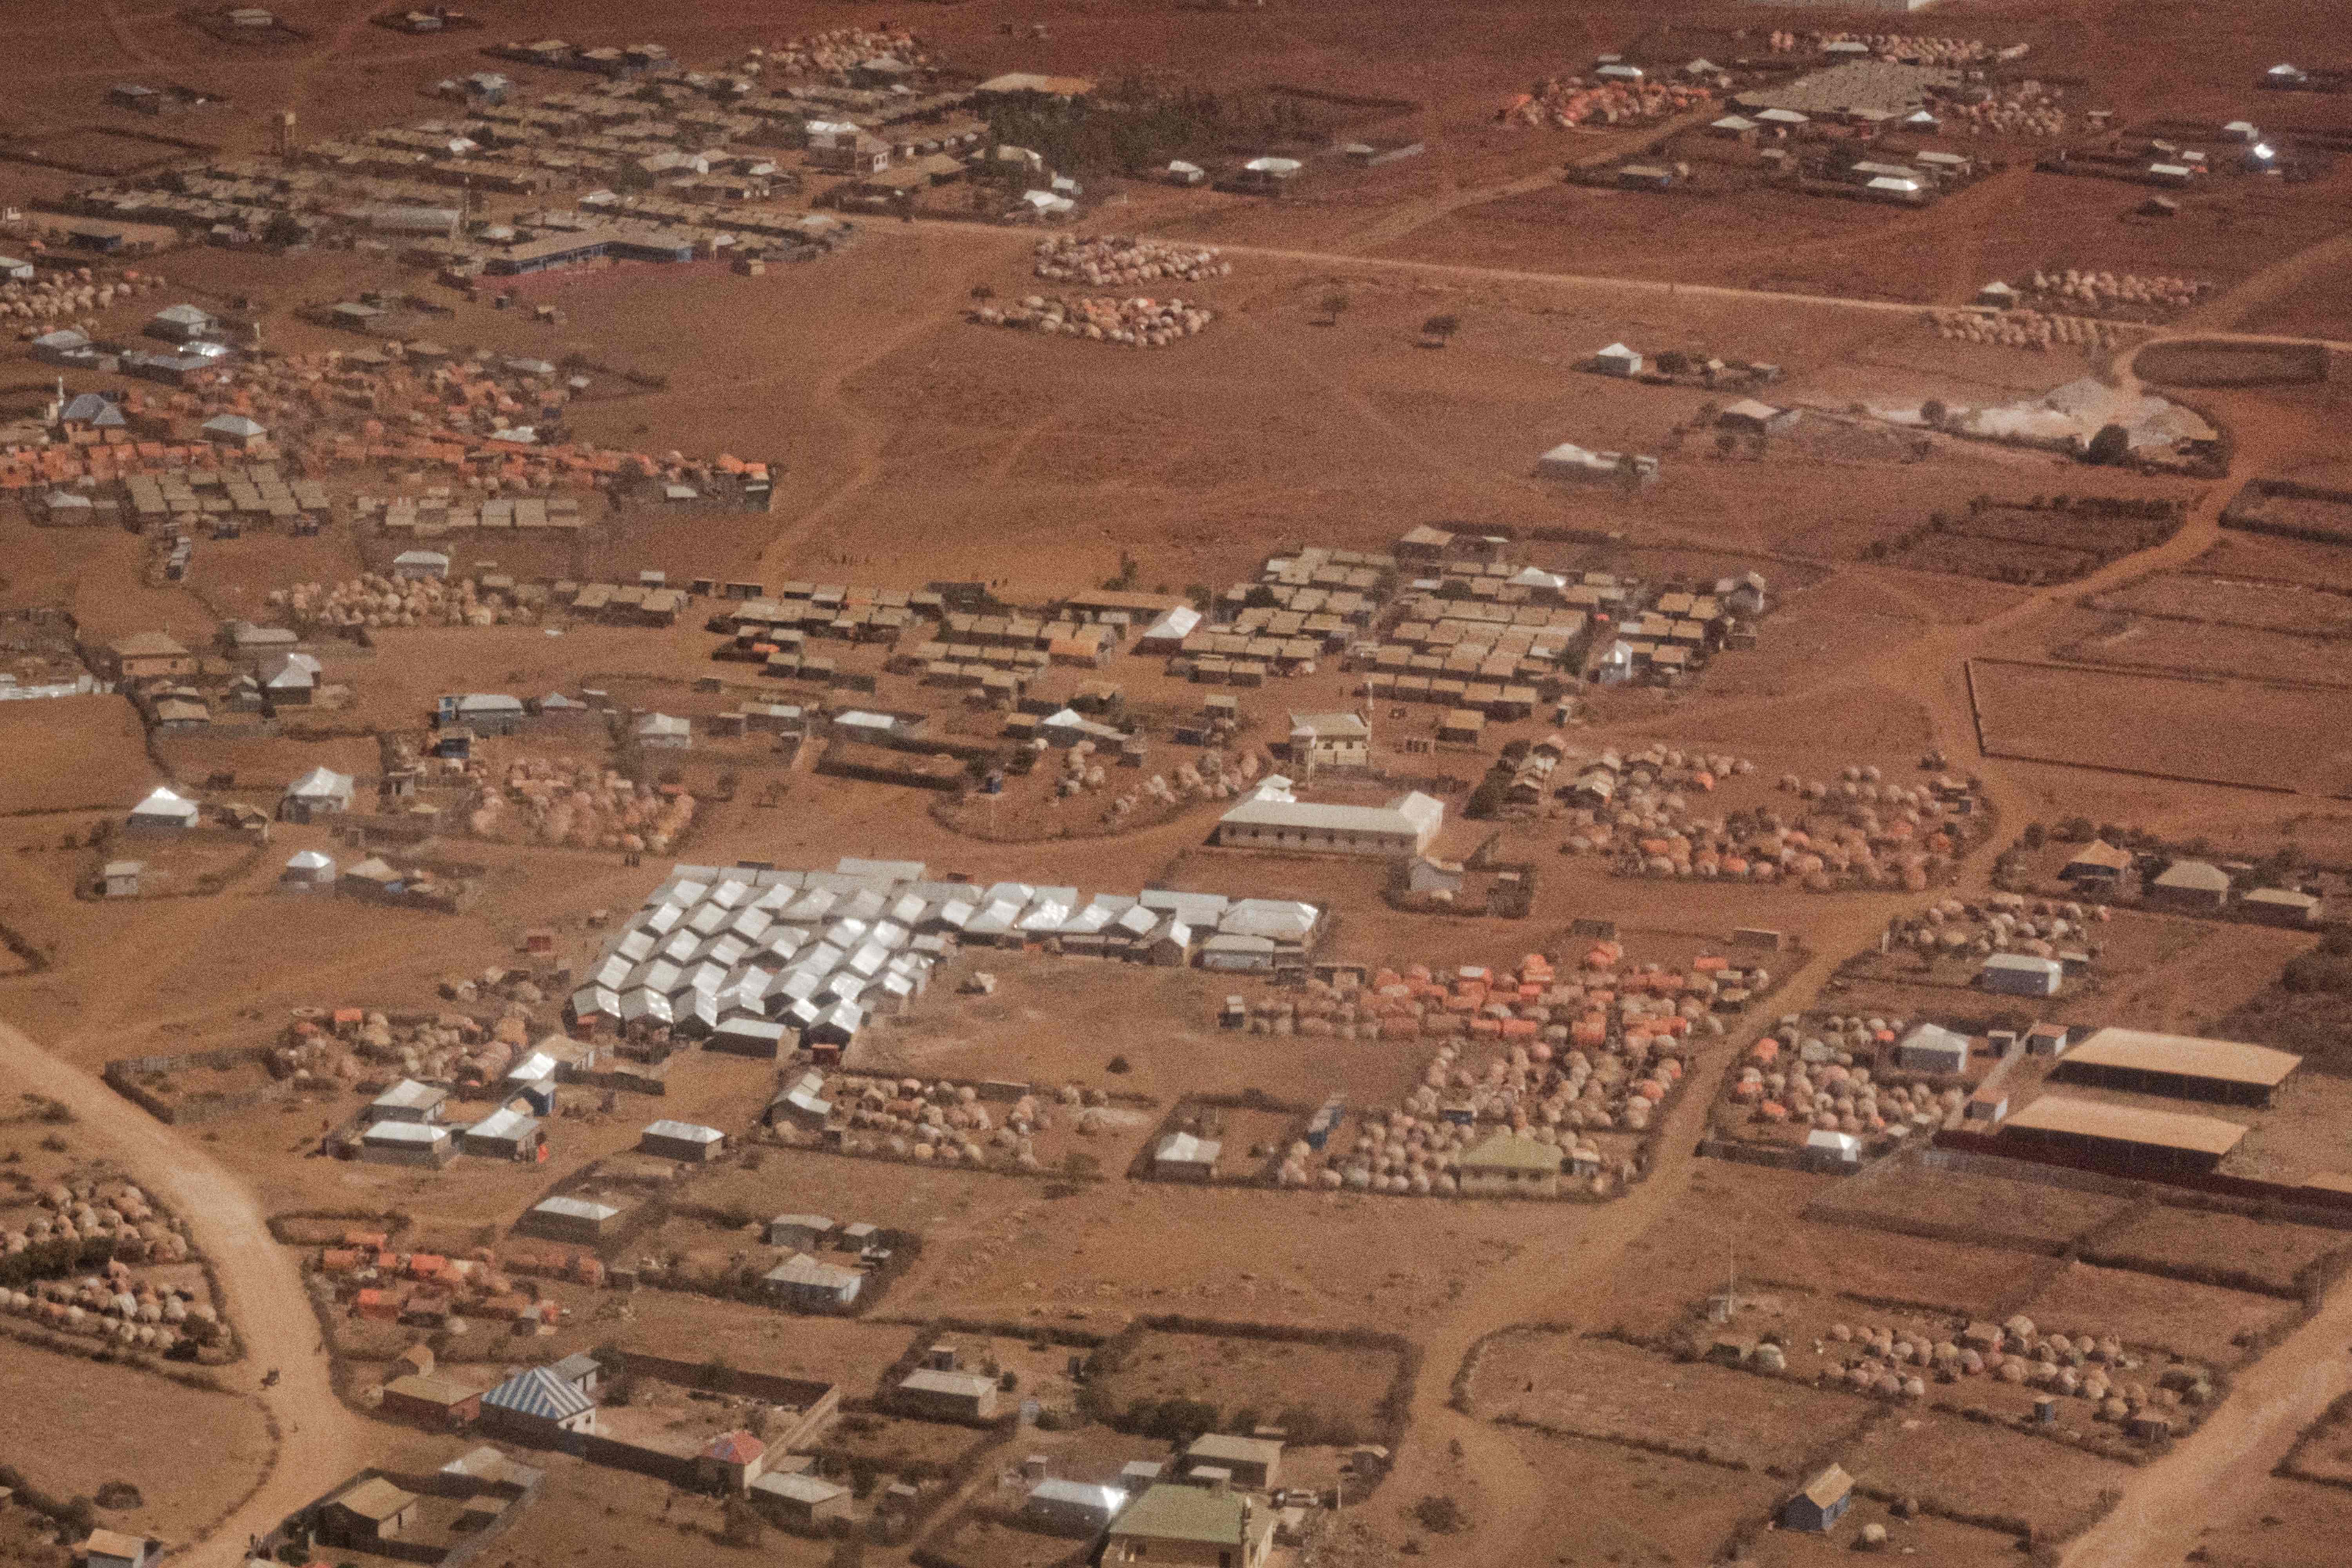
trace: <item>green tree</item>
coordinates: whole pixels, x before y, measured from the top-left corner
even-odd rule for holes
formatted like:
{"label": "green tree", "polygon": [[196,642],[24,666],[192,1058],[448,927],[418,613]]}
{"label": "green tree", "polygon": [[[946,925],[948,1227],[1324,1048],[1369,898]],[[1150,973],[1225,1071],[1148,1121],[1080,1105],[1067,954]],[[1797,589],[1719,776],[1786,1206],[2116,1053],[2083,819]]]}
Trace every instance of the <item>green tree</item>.
{"label": "green tree", "polygon": [[731,1496],[726,1500],[720,1540],[727,1545],[746,1549],[757,1548],[763,1542],[766,1525],[756,1510],[743,1498]]}
{"label": "green tree", "polygon": [[2129,450],[2129,437],[2126,427],[2116,424],[2109,424],[2101,427],[2086,445],[2084,459],[2092,464],[2109,465],[2120,463],[2127,458]]}
{"label": "green tree", "polygon": [[1440,313],[1430,317],[1423,323],[1422,332],[1426,339],[1433,340],[1437,346],[1445,346],[1460,329],[1461,323],[1459,317],[1452,313]]}
{"label": "green tree", "polygon": [[1319,304],[1327,324],[1336,325],[1339,317],[1349,309],[1350,302],[1349,296],[1344,292],[1336,290],[1325,295]]}

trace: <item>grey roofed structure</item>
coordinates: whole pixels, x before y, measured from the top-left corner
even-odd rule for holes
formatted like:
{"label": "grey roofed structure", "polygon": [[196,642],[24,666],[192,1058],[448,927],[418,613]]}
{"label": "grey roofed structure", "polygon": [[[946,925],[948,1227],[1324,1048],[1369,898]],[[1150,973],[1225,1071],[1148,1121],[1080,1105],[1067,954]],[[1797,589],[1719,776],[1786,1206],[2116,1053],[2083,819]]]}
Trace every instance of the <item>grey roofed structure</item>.
{"label": "grey roofed structure", "polygon": [[562,1422],[593,1410],[595,1401],[574,1384],[546,1367],[534,1367],[516,1374],[483,1394],[483,1405],[544,1420]]}
{"label": "grey roofed structure", "polygon": [[1902,1037],[1895,1048],[1896,1064],[1908,1070],[1949,1074],[1965,1071],[1969,1053],[1969,1038],[1932,1023],[1921,1022]]}
{"label": "grey roofed structure", "polygon": [[709,1145],[723,1142],[725,1135],[719,1129],[670,1119],[661,1119],[644,1127],[641,1136],[645,1139],[695,1145]]}
{"label": "grey roofed structure", "polygon": [[767,1471],[750,1482],[750,1489],[805,1507],[820,1505],[849,1495],[849,1489],[803,1472]]}
{"label": "grey roofed structure", "polygon": [[83,393],[76,395],[65,404],[58,416],[59,422],[66,424],[83,424],[97,427],[119,427],[127,424],[117,399],[98,393]]}
{"label": "grey roofed structure", "polygon": [[1069,1530],[1097,1530],[1106,1527],[1125,1506],[1129,1494],[1124,1489],[1106,1484],[1083,1482],[1064,1478],[1047,1478],[1029,1489],[1023,1510],[1033,1522]]}
{"label": "grey roofed structure", "polygon": [[928,868],[924,862],[843,857],[836,862],[835,874],[892,885],[923,881]]}
{"label": "grey roofed structure", "polygon": [[314,768],[289,785],[286,792],[287,799],[303,803],[313,810],[322,806],[334,810],[349,810],[353,799],[355,782],[352,775],[339,773],[321,765]]}
{"label": "grey roofed structure", "polygon": [[369,1107],[370,1120],[428,1121],[436,1119],[448,1098],[447,1090],[410,1079],[403,1079],[373,1099]]}
{"label": "grey roofed structure", "polygon": [[529,1150],[536,1145],[541,1123],[537,1119],[513,1107],[503,1107],[465,1130],[464,1138],[467,1153],[506,1153]]}
{"label": "grey roofed structure", "polygon": [[1443,803],[1415,791],[1381,807],[1247,797],[1219,818],[1220,841],[1286,847],[1318,847],[1402,854],[1424,849],[1443,818]]}
{"label": "grey roofed structure", "polygon": [[166,823],[181,826],[194,826],[199,816],[199,809],[195,804],[167,787],[159,785],[130,812],[132,824]]}
{"label": "grey roofed structure", "polygon": [[854,1300],[866,1277],[857,1269],[823,1262],[806,1254],[799,1252],[767,1273],[763,1280],[771,1289],[796,1302],[845,1307]]}

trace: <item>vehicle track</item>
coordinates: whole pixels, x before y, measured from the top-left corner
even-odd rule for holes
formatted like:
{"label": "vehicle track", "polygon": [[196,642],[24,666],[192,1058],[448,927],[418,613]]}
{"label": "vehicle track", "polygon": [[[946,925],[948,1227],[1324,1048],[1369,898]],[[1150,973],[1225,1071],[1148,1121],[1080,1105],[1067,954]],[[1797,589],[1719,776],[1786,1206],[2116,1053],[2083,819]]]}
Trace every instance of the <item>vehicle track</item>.
{"label": "vehicle track", "polygon": [[[67,1105],[80,1126],[106,1143],[112,1157],[188,1225],[191,1241],[211,1263],[226,1299],[223,1304],[247,1351],[244,1362],[219,1370],[223,1384],[268,1410],[279,1437],[274,1463],[257,1489],[184,1559],[203,1568],[242,1563],[246,1542],[368,1461],[383,1436],[336,1398],[329,1360],[314,1349],[321,1332],[292,1251],[278,1245],[247,1185],[100,1080],[52,1057],[22,1031],[0,1023],[0,1074],[15,1086]],[[264,1371],[274,1366],[281,1375],[275,1388],[262,1388]]]}

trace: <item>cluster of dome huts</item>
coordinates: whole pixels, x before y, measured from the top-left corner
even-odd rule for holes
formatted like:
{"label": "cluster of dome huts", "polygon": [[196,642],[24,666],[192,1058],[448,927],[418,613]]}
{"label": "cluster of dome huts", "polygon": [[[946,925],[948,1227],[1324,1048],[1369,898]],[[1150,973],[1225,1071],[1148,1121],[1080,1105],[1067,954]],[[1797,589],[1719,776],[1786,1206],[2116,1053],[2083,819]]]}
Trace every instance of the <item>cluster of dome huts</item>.
{"label": "cluster of dome huts", "polygon": [[973,311],[972,320],[978,323],[1071,336],[1143,348],[1165,347],[1196,334],[1215,319],[1213,310],[1180,299],[1158,300],[1140,297],[1077,296],[1073,297],[1032,295],[1009,307],[984,306]]}
{"label": "cluster of dome huts", "polygon": [[[2180,1412],[2210,1404],[2215,1392],[2209,1371],[2188,1363],[2168,1365],[2152,1378],[2143,1374],[2141,1360],[2115,1334],[2093,1329],[2047,1332],[2021,1312],[2000,1323],[1971,1322],[1937,1331],[1915,1325],[1835,1323],[1814,1349],[1829,1362],[1816,1373],[1816,1381],[1887,1398],[1923,1399],[1930,1384],[1957,1384],[1982,1377],[2048,1397],[2042,1419],[2056,1420],[2058,1398],[2085,1401],[2093,1418],[2140,1429],[2153,1420],[2168,1435]],[[1780,1345],[1759,1345],[1754,1355],[1758,1371],[1783,1371],[1787,1351]]]}
{"label": "cluster of dome huts", "polygon": [[1860,888],[1922,890],[1946,877],[1977,836],[1974,793],[1970,785],[1947,778],[1914,786],[1886,780],[1873,765],[1850,765],[1832,782],[1782,774],[1778,788],[1797,801],[1791,808],[1765,805],[1713,816],[1699,816],[1696,806],[1724,775],[1710,764],[1729,760],[1736,773],[1748,770],[1735,759],[1696,759],[1709,765],[1661,770],[1617,764],[1607,755],[1580,774],[1569,792],[1580,804],[1563,853],[1607,855],[1618,875],[1650,878],[1792,882],[1817,893]]}
{"label": "cluster of dome huts", "polygon": [[267,600],[273,608],[284,608],[298,626],[480,626],[534,624],[539,614],[520,591],[514,595],[478,590],[471,578],[449,582],[436,577],[393,578],[372,573],[332,584],[307,583],[271,591]]}
{"label": "cluster of dome huts", "polygon": [[1786,1055],[1780,1038],[1769,1037],[1757,1042],[1729,1090],[1734,1103],[1748,1110],[1753,1121],[1767,1126],[1848,1135],[1871,1147],[1916,1136],[1928,1136],[1964,1104],[1965,1091],[1957,1086],[1937,1087],[1923,1075],[1906,1075],[1833,1060],[1816,1063]]}
{"label": "cluster of dome huts", "polygon": [[[101,280],[89,266],[68,270],[41,274],[28,279],[12,279],[0,284],[0,316],[26,322],[49,322],[71,318],[86,331],[96,330],[94,313],[112,307],[116,302],[163,288],[163,279],[128,269],[118,278]],[[41,330],[36,326],[20,328],[20,336],[31,338]]]}
{"label": "cluster of dome huts", "polygon": [[[973,1085],[917,1078],[891,1079],[853,1074],[833,1078],[822,1089],[824,1134],[841,1153],[933,1163],[1036,1172],[1052,1163],[1039,1149],[1038,1135],[1060,1126],[1085,1139],[1105,1135],[1119,1124],[1104,1090],[1066,1082],[1052,1092],[1024,1091],[1009,1103],[990,1105]],[[790,1120],[777,1123],[787,1142],[796,1137]],[[815,1128],[803,1128],[801,1132],[814,1137]]]}
{"label": "cluster of dome huts", "polygon": [[1596,73],[1592,79],[1574,75],[1547,79],[1507,103],[1497,117],[1503,123],[1529,128],[1568,129],[1588,124],[1603,125],[1627,124],[1679,114],[1713,101],[1712,89],[1696,81],[1611,77]]}
{"label": "cluster of dome huts", "polygon": [[2096,309],[2120,304],[2184,310],[2204,298],[2215,286],[2209,281],[2193,280],[2168,275],[2142,276],[2133,273],[2117,274],[2109,270],[2082,270],[2071,268],[2059,271],[2036,270],[2026,286],[2032,293],[2076,302]]}
{"label": "cluster of dome huts", "polygon": [[844,26],[797,37],[772,47],[749,49],[740,68],[749,75],[819,76],[846,84],[856,70],[880,59],[919,69],[930,64],[930,58],[916,35],[903,30]]}
{"label": "cluster of dome huts", "polygon": [[1528,954],[1515,970],[1465,965],[1441,975],[1422,964],[1378,972],[1366,985],[1318,984],[1299,1000],[1229,1003],[1224,1024],[1263,1033],[1321,1035],[1360,1039],[1436,1038],[1420,1082],[1397,1106],[1361,1112],[1349,1123],[1338,1105],[1327,1107],[1285,1151],[1274,1174],[1278,1185],[1407,1194],[1487,1195],[1497,1164],[1534,1173],[1533,1190],[1552,1196],[1582,1180],[1601,1190],[1633,1174],[1630,1151],[1683,1082],[1695,1037],[1720,1035],[1724,1017],[1772,982],[1769,973],[1703,956],[1685,970],[1627,963],[1620,943],[1596,941],[1566,975],[1542,954]]}
{"label": "cluster of dome huts", "polygon": [[2033,309],[2001,309],[1990,311],[1979,310],[1945,310],[1927,312],[1927,319],[1943,340],[2046,352],[2055,346],[2112,348],[2120,340],[2115,324],[2080,316],[2047,313]]}
{"label": "cluster of dome huts", "polygon": [[1771,53],[1819,54],[1832,45],[1861,46],[1861,50],[1877,58],[1919,64],[1951,67],[1990,60],[1994,53],[1993,47],[1980,39],[1885,33],[1775,29],[1768,34],[1767,46]]}
{"label": "cluster of dome huts", "polygon": [[698,802],[684,792],[664,793],[648,784],[638,784],[594,762],[530,758],[514,761],[493,775],[477,761],[467,765],[480,780],[467,819],[469,831],[478,837],[492,840],[665,853],[693,820]]}
{"label": "cluster of dome huts", "polygon": [[1230,276],[1233,267],[1214,248],[1113,235],[1085,237],[1061,233],[1041,239],[1034,247],[1034,275],[1054,281],[1081,283],[1093,288],[1125,288],[1161,280],[1195,282]]}
{"label": "cluster of dome huts", "polygon": [[1998,893],[1974,903],[1948,898],[1916,913],[1898,917],[1888,924],[1887,944],[1927,955],[1984,958],[1996,953],[2011,952],[2048,959],[2059,957],[2070,949],[2059,945],[2086,942],[2092,928],[2113,918],[2107,906],[2029,898],[2015,893]]}
{"label": "cluster of dome huts", "polygon": [[33,1321],[46,1329],[109,1342],[125,1349],[168,1352],[187,1342],[201,1345],[215,1342],[225,1331],[217,1310],[193,1286],[163,1285],[139,1278],[132,1266],[185,1264],[191,1256],[187,1239],[173,1219],[159,1213],[139,1187],[124,1182],[86,1179],[50,1184],[33,1193],[36,1212],[21,1225],[0,1233],[0,1252],[10,1258],[64,1250],[83,1268],[100,1248],[109,1255],[94,1272],[30,1283],[17,1289],[0,1288],[0,1312]]}
{"label": "cluster of dome huts", "polygon": [[330,1011],[307,1009],[289,1024],[273,1053],[272,1073],[299,1081],[327,1080],[351,1084],[364,1075],[360,1063],[397,1069],[402,1078],[432,1084],[494,1083],[507,1072],[533,1032],[526,1003],[508,1003],[508,1016],[489,1026],[464,1014],[394,1019],[380,1011],[343,1008]]}

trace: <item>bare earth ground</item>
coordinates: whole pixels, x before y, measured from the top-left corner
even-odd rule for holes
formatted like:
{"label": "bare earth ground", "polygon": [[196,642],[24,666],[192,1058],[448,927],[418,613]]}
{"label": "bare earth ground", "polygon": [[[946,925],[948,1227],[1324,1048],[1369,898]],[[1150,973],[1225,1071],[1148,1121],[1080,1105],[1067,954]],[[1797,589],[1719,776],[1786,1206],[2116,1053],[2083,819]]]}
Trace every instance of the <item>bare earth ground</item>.
{"label": "bare earth ground", "polygon": [[[1426,15],[1387,5],[1229,12],[983,2],[915,18],[963,64],[1116,75],[1132,62],[1232,86],[1285,79],[1420,102],[1350,132],[1430,137],[1429,159],[1286,205],[1149,190],[1114,218],[1234,246],[1236,275],[1199,291],[1223,317],[1202,340],[1155,356],[983,330],[957,319],[972,287],[1026,292],[1025,236],[955,225],[876,226],[849,255],[768,279],[625,277],[561,288],[565,326],[462,306],[446,336],[502,353],[589,349],[669,372],[669,390],[593,403],[581,419],[592,438],[780,462],[776,515],[625,521],[565,555],[515,544],[499,563],[520,574],[800,574],[903,586],[978,576],[1031,599],[1102,581],[1132,554],[1141,586],[1225,585],[1292,542],[1381,548],[1406,526],[1440,520],[1622,531],[1622,545],[1534,552],[1547,563],[1767,574],[1786,599],[1755,653],[1726,657],[1693,693],[1611,697],[1579,741],[1719,744],[1805,773],[1940,748],[1983,779],[2005,826],[2077,813],[2260,847],[2352,842],[2313,796],[2340,790],[2339,691],[2209,684],[2126,706],[2147,677],[2069,673],[2006,718],[2037,757],[2299,785],[2300,798],[1978,754],[1962,661],[2043,656],[2084,597],[2212,562],[2233,481],[2336,456],[2340,391],[2212,395],[2239,447],[2231,483],[2118,480],[2050,458],[1937,444],[1922,460],[1775,452],[1758,464],[1685,452],[1642,501],[1545,489],[1525,476],[1557,440],[1657,451],[1698,411],[1698,392],[1608,384],[1570,367],[1612,338],[1783,363],[1792,399],[2002,398],[2045,390],[2099,364],[1941,342],[1906,309],[1758,298],[1741,289],[1958,303],[1989,278],[2051,263],[2181,272],[2238,286],[2200,311],[2198,327],[2345,336],[2335,218],[2346,175],[2299,188],[2218,181],[2167,228],[2123,223],[2132,187],[2011,172],[1922,216],[1821,199],[1645,198],[1560,186],[1560,162],[1637,147],[1641,134],[1506,132],[1487,121],[1505,95],[1659,21],[1633,7],[1489,6],[1433,50]],[[811,1207],[923,1230],[927,1251],[890,1312],[1053,1316],[1104,1330],[1141,1310],[1399,1331],[1425,1352],[1397,1473],[1365,1511],[1433,1565],[1703,1560],[1794,1479],[1498,1426],[1446,1404],[1453,1373],[1483,1335],[1537,1321],[1634,1328],[1684,1312],[1730,1268],[1831,1294],[2015,1310],[2029,1257],[1798,1218],[1824,1180],[1694,1160],[1706,1095],[1675,1107],[1648,1180],[1607,1207],[1428,1204],[1106,1183],[1059,1197],[1039,1184],[796,1153],[720,1173],[699,1195],[761,1213]],[[415,1205],[436,1239],[504,1223],[544,1182],[628,1145],[645,1106],[559,1127],[552,1169],[425,1176],[314,1161],[310,1108],[175,1134],[89,1076],[108,1057],[268,1036],[295,1005],[429,1005],[436,978],[502,961],[523,929],[555,920],[575,961],[588,909],[630,907],[650,879],[606,856],[455,844],[492,868],[479,905],[454,918],[270,898],[271,868],[326,833],[280,825],[261,870],[216,895],[105,906],[72,897],[88,852],[58,846],[134,801],[157,777],[121,699],[2,705],[1,916],[54,966],[0,977],[1,1060],[194,1219],[249,1350],[229,1376],[286,1434],[274,1468],[194,1560],[211,1563],[363,1462],[446,1453],[334,1403],[292,1254],[268,1239],[263,1213],[320,1205]],[[1613,881],[1555,859],[1549,825],[1508,830],[1547,869],[1528,922],[1428,922],[1379,904],[1371,872],[1201,854],[1198,818],[1117,837],[986,844],[944,828],[900,792],[795,773],[781,806],[713,809],[687,853],[822,865],[848,851],[1115,891],[1160,879],[1250,892],[1279,880],[1331,900],[1358,956],[1504,963],[1586,914],[1711,938],[1743,923],[1801,932],[1812,952],[1772,1007],[1805,1005],[1833,963],[1916,900]],[[2070,1529],[2113,1487],[2125,1500],[2075,1548],[2076,1563],[2171,1563],[2210,1525],[2217,1561],[2309,1563],[2275,1543],[2326,1507],[2277,1502],[2264,1471],[2343,1382],[2340,1293],[2173,1454],[2137,1471],[1948,1418],[1879,1427],[1847,1460],[1870,1486],[1949,1489],[1971,1511]],[[422,42],[372,26],[351,0],[288,0],[309,41],[237,52],[152,2],[25,20],[10,129],[72,135],[109,81],[171,75],[238,100],[180,128],[247,152],[281,103],[320,135],[425,111],[416,92],[509,28],[618,42],[648,30],[642,9],[604,0],[492,16],[490,32]],[[897,1037],[917,1070],[1092,1075],[1117,1050],[1163,1100],[1195,1087],[1391,1096],[1420,1055],[1213,1032],[1213,987],[1117,973],[1069,986],[1009,964],[1003,1017],[944,1015]],[[441,690],[566,689],[608,676],[692,698],[711,639],[679,630],[412,634],[330,669],[355,689],[342,738],[167,742],[158,754],[183,782],[233,770],[256,805],[310,764],[364,765],[376,728],[412,728]],[[1919,24],[2035,43],[2035,69],[2085,76],[2118,114],[2235,118],[2257,70],[2326,43],[2334,18],[2307,5],[2263,5],[2219,35],[2186,5],[2092,5]],[[0,521],[5,604],[69,605],[92,638],[164,628],[194,645],[277,587],[381,559],[380,541],[256,539],[205,552],[204,595],[137,585],[138,542],[121,532],[54,533]],[[2179,537],[2059,589],[1860,563],[1862,547],[1971,498],[2113,486],[2187,504]],[[499,1549],[522,1565],[710,1548],[717,1514],[642,1480],[556,1460],[555,1497]],[[823,1324],[783,1344],[774,1315],[681,1300],[617,1328],[581,1290],[562,1344],[712,1342],[860,1385],[892,1331]],[[2218,1360],[2285,1303],[2084,1265],[2043,1286],[2032,1310],[2134,1317]],[[297,299],[414,281],[381,260],[194,250],[160,265],[202,298],[262,293],[277,342],[322,347],[289,317]],[[2110,1262],[2231,1258],[2289,1282],[2322,1243],[2164,1212],[2108,1238]],[[659,20],[663,41],[688,59],[873,14],[709,3]],[[2152,1027],[2210,1017],[2211,984],[2278,953],[2224,937],[2111,1004]],[[153,1456],[142,1481],[160,1532],[189,1537],[243,1490]],[[692,1058],[663,1108],[741,1125],[765,1088],[759,1072]],[[2014,1560],[2011,1535],[1864,1506],[1928,1563]],[[2341,578],[2323,549],[2231,538],[2221,560],[2309,583]],[[1342,694],[1329,676],[1245,695],[1255,738]],[[1703,1426],[1726,1372],[1669,1367],[1660,1419]],[[2232,677],[2278,677],[2294,649],[2228,643],[2205,654]],[[1437,1494],[1462,1500],[1469,1529],[1423,1533],[1403,1510]],[[1757,1560],[1793,1563],[1852,1543],[1768,1537]],[[71,182],[9,164],[0,193],[25,201]],[[2340,100],[2311,97],[2263,113],[2340,124]],[[1465,318],[1449,348],[1413,346],[1435,311]],[[1754,12],[1690,8],[1676,22],[1757,26]],[[1916,1214],[1967,1213],[1966,1192],[1920,1195]],[[15,365],[16,403],[37,402],[49,378]],[[1118,677],[1170,702],[1182,693],[1140,668]],[[1313,324],[1331,288],[1351,296],[1337,327]],[[1563,1530],[1559,1497],[1592,1502]]]}

